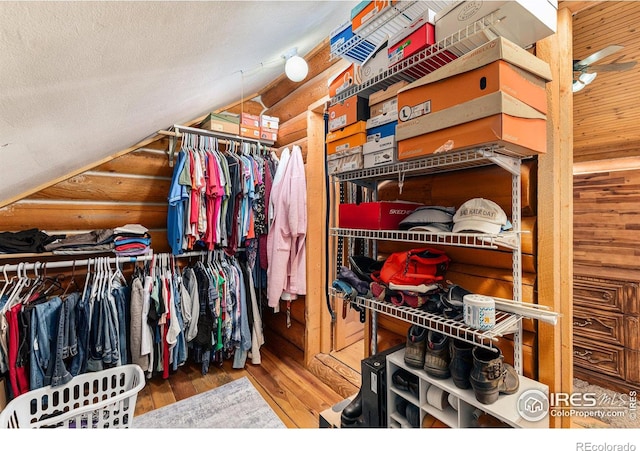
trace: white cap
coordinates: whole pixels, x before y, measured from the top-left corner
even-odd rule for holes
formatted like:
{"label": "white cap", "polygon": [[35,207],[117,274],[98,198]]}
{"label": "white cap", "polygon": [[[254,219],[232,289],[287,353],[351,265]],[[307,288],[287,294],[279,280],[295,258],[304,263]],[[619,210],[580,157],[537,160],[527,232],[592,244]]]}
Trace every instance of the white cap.
{"label": "white cap", "polygon": [[454,224],[452,230],[454,233],[461,232],[477,232],[494,234],[498,234],[508,221],[505,213],[499,205],[492,201],[482,198],[474,198],[465,202],[456,212],[453,218]]}

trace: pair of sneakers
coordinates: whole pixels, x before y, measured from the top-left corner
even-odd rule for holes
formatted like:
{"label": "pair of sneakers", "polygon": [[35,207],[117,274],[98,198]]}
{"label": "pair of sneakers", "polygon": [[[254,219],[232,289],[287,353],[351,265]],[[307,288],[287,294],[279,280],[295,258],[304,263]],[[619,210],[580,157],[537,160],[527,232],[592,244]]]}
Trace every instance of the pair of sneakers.
{"label": "pair of sneakers", "polygon": [[424,369],[430,375],[437,378],[444,379],[451,377],[449,366],[450,362],[449,339],[447,336],[435,331],[426,329],[416,325],[412,325],[407,332],[407,341],[405,349],[404,362],[411,367]]}

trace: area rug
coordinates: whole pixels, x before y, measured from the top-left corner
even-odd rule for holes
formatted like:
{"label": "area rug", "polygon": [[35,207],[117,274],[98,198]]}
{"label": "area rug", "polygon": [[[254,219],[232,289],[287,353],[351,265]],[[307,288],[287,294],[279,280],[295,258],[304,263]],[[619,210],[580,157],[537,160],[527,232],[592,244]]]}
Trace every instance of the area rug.
{"label": "area rug", "polygon": [[246,376],[219,387],[135,417],[132,426],[134,428],[247,428],[257,429],[282,428],[286,427]]}
{"label": "area rug", "polygon": [[[630,408],[630,404],[629,393],[617,392],[595,385],[589,383],[589,382],[574,378],[574,393],[589,393],[595,397],[598,407],[593,409],[602,411],[604,414],[596,417],[598,421],[590,421],[590,418],[574,418],[574,422],[582,427],[589,428],[640,428],[640,421],[634,405],[633,412]],[[612,406],[622,407],[619,409],[613,409]],[[616,412],[616,416],[611,414]]]}

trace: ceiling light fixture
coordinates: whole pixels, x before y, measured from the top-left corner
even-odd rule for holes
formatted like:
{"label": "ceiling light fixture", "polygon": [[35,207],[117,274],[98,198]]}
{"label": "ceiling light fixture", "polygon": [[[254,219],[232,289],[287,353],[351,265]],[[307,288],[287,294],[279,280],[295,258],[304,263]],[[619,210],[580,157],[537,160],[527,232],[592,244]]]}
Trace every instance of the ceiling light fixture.
{"label": "ceiling light fixture", "polygon": [[582,72],[578,78],[578,79],[574,80],[572,86],[572,92],[577,92],[583,89],[595,79],[598,74],[594,72],[590,73]]}
{"label": "ceiling light fixture", "polygon": [[291,81],[295,82],[299,82],[305,79],[308,73],[308,65],[306,61],[301,57],[297,55],[297,48],[292,48],[282,57],[286,60],[285,67],[285,74]]}

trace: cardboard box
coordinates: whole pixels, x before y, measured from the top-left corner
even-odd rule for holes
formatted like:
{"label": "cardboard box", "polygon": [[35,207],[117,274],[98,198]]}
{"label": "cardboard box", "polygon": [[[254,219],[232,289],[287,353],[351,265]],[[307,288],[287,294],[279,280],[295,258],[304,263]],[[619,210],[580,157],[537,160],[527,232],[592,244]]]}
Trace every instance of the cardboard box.
{"label": "cardboard box", "polygon": [[373,79],[376,77],[383,78],[385,73],[389,68],[389,64],[387,52],[387,42],[385,41],[376,52],[371,55],[370,58],[357,68],[358,76],[361,84]]}
{"label": "cardboard box", "polygon": [[329,116],[328,131],[334,131],[355,123],[359,121],[365,121],[368,117],[368,102],[366,98],[354,95],[329,107],[328,112]]}
{"label": "cardboard box", "polygon": [[238,115],[227,113],[211,113],[203,122],[201,126],[203,129],[236,135],[239,135],[240,131],[240,119]]}
{"label": "cardboard box", "polygon": [[344,70],[330,79],[329,80],[329,93],[330,97],[334,97],[354,85],[359,84],[356,78],[356,66],[352,63]]}
{"label": "cardboard box", "polygon": [[381,202],[365,202],[358,204],[339,204],[339,227],[344,228],[382,230],[397,230],[399,223],[416,209],[422,205],[418,203],[397,201],[390,202],[385,201]]}
{"label": "cardboard box", "polygon": [[[381,149],[377,149],[370,147],[365,151],[363,146],[363,166],[365,169],[370,168],[392,164],[397,162],[397,154],[396,147]],[[368,142],[364,145],[367,146]]]}
{"label": "cardboard box", "polygon": [[396,34],[389,38],[388,50],[389,66],[391,67],[405,59],[432,45],[436,42],[435,35],[435,25],[429,22],[429,9],[425,14]]}
{"label": "cardboard box", "polygon": [[371,118],[366,121],[366,128],[369,129],[393,122],[397,122],[398,118],[398,114],[397,110],[393,110],[386,113],[381,114]]}
{"label": "cardboard box", "polygon": [[255,127],[241,124],[240,127],[240,136],[259,140],[261,136],[260,129],[259,127]]}
{"label": "cardboard box", "polygon": [[366,141],[366,121],[359,121],[355,123],[336,131],[328,133],[325,138],[327,145],[327,154],[332,154],[336,152],[343,151],[352,148],[362,146]]}
{"label": "cardboard box", "polygon": [[502,37],[494,40],[421,78],[399,90],[398,95],[399,120],[404,122],[413,120],[423,115],[433,113],[497,91],[502,91],[545,114],[547,109],[546,83],[552,79],[549,64]]}
{"label": "cardboard box", "polygon": [[260,139],[262,140],[273,141],[273,142],[277,141],[278,131],[278,129],[273,129],[264,127],[260,127]]}
{"label": "cardboard box", "polygon": [[[488,40],[496,36],[502,36],[524,48],[531,46],[536,42],[555,33],[557,26],[557,0],[508,0],[506,1],[471,1],[455,2],[448,7],[441,10],[435,17],[435,31],[438,39],[442,40],[463,29],[493,12],[495,18],[501,19],[496,24],[490,27],[487,32],[473,37]],[[454,53],[462,54],[471,47],[463,42],[452,47]],[[481,44],[481,42],[473,42],[471,46]]]}
{"label": "cardboard box", "polygon": [[366,135],[366,141],[363,147],[363,152],[369,153],[394,148],[395,146],[395,134],[397,121],[396,121],[368,129]]}
{"label": "cardboard box", "polygon": [[344,172],[361,169],[363,168],[363,148],[360,146],[341,151],[337,152],[327,156],[327,171],[328,175],[332,175]]}
{"label": "cardboard box", "polygon": [[279,128],[279,118],[271,116],[265,115],[261,115],[260,118],[260,124],[261,128],[267,129],[278,130]]}
{"label": "cardboard box", "polygon": [[400,81],[389,86],[385,89],[374,92],[369,97],[369,103],[370,117],[373,117],[390,112],[397,112],[397,94],[400,89],[408,85],[408,81]]}
{"label": "cardboard box", "polygon": [[500,91],[406,122],[399,122],[395,132],[398,143],[398,160],[404,160],[429,155],[448,141],[453,140],[451,151],[494,144],[504,146],[514,153],[525,156],[546,153],[547,137],[546,115],[503,92]]}
{"label": "cardboard box", "polygon": [[242,113],[240,119],[240,125],[259,129],[260,127],[260,118],[259,116],[248,113]]}
{"label": "cardboard box", "polygon": [[339,55],[349,61],[363,64],[369,60],[376,51],[376,45],[365,39],[353,39],[354,35],[351,22],[347,21],[335,29],[330,34],[330,51],[332,55]]}
{"label": "cardboard box", "polygon": [[357,10],[356,14],[352,17],[351,21],[353,32],[357,33],[361,31],[361,29],[372,23],[374,19],[387,10],[391,5],[396,3],[397,0],[376,0],[374,1],[362,2],[354,7],[352,11]]}

